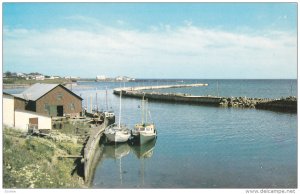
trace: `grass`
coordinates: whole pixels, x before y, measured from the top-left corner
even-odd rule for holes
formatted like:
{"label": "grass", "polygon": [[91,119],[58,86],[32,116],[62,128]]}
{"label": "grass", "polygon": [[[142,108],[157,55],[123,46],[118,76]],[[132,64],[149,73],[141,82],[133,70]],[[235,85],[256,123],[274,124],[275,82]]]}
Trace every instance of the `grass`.
{"label": "grass", "polygon": [[[66,134],[79,135],[83,135],[87,132],[89,132],[89,125],[83,122],[79,122],[61,121],[55,121],[53,124],[55,125],[54,129],[56,129],[60,132]],[[78,128],[78,132],[76,134],[76,127]]]}
{"label": "grass", "polygon": [[30,85],[36,83],[41,83],[56,84],[60,84],[68,82],[71,82],[69,81],[71,80],[62,78],[54,79],[37,80],[27,80],[23,78],[5,78],[4,80],[3,78],[3,83],[6,84],[26,84]]}
{"label": "grass", "polygon": [[58,156],[71,154],[74,155],[79,155],[82,148],[81,144],[69,142],[55,142],[54,140],[31,136],[26,136],[17,130],[4,128],[3,139],[3,187],[6,188],[79,188],[84,187],[84,183],[82,177],[75,173],[74,159],[66,158],[59,158]]}

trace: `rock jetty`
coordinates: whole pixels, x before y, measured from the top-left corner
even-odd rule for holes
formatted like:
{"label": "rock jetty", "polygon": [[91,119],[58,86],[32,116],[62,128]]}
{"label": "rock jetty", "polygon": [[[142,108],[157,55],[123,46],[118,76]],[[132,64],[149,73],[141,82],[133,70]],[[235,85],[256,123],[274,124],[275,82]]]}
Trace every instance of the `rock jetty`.
{"label": "rock jetty", "polygon": [[114,89],[113,94],[120,95],[121,90],[124,97],[139,98],[145,97],[150,100],[162,101],[176,103],[197,104],[218,106],[225,107],[251,108],[264,109],[276,111],[288,112],[297,113],[297,98],[292,96],[286,97],[280,99],[260,98],[238,97],[223,97],[207,95],[208,96],[194,96],[190,94],[176,93],[165,93],[150,91],[152,92],[145,92],[147,90],[182,87],[192,87],[207,86],[207,84],[192,84],[188,85],[179,85],[157,86],[153,86],[122,88],[118,88]]}
{"label": "rock jetty", "polygon": [[228,97],[222,97],[220,101],[219,105],[226,107],[233,107],[250,108],[255,108],[257,104],[268,102],[272,101],[272,99],[266,98],[256,98],[238,97],[232,97],[226,98]]}

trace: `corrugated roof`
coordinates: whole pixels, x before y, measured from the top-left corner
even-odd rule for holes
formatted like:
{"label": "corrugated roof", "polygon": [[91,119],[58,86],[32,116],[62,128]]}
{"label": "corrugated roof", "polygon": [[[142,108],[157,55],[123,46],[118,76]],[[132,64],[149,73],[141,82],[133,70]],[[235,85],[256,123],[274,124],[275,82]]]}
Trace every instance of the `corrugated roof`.
{"label": "corrugated roof", "polygon": [[47,93],[51,90],[58,86],[60,84],[46,84],[36,83],[21,93],[19,94],[12,94],[15,96],[26,100],[30,100],[35,101]]}

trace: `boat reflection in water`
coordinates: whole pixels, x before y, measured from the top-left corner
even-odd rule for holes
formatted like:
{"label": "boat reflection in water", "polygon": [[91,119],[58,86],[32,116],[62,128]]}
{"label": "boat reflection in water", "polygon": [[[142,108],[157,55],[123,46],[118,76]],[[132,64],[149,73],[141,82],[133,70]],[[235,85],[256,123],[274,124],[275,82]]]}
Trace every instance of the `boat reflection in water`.
{"label": "boat reflection in water", "polygon": [[[153,156],[154,146],[155,148],[156,139],[153,140],[142,145],[130,145],[126,143],[122,144],[102,144],[103,148],[102,152],[102,156],[98,163],[98,166],[95,173],[95,178],[93,182],[93,187],[100,188],[129,188],[144,187],[145,183],[146,161]],[[100,171],[102,165],[106,166],[107,164],[111,168],[105,172]],[[112,164],[112,160],[116,161],[116,165]]]}
{"label": "boat reflection in water", "polygon": [[127,144],[116,144],[110,145],[108,144],[104,146],[103,155],[104,158],[108,158],[115,159],[119,160],[119,174],[120,182],[121,186],[123,184],[123,180],[122,175],[123,174],[122,169],[122,158],[129,154],[130,152],[130,146]]}
{"label": "boat reflection in water", "polygon": [[131,148],[133,152],[139,160],[140,162],[140,168],[139,172],[140,178],[141,183],[137,186],[142,187],[146,186],[145,185],[145,160],[151,158],[154,152],[155,142],[156,144],[156,138],[142,145],[135,145],[131,146]]}
{"label": "boat reflection in water", "polygon": [[154,148],[155,147],[156,139],[156,138],[152,140],[151,141],[141,145],[132,145],[131,148],[133,152],[137,157],[137,158],[141,159],[148,158],[152,157]]}

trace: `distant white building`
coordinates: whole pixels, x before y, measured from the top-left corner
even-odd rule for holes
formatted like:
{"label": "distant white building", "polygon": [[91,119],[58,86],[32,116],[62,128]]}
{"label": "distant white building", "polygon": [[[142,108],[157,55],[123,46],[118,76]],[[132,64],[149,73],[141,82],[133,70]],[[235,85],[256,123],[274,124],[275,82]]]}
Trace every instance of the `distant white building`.
{"label": "distant white building", "polygon": [[136,79],[125,76],[119,76],[114,79],[117,81],[133,81]]}
{"label": "distant white building", "polygon": [[68,79],[80,79],[80,77],[72,76],[66,76],[63,78]]}
{"label": "distant white building", "polygon": [[26,76],[22,73],[17,73],[17,77],[24,77]]}
{"label": "distant white building", "polygon": [[106,76],[104,75],[97,75],[96,78],[96,80],[106,80]]}
{"label": "distant white building", "polygon": [[118,76],[117,78],[116,76],[116,81],[124,81],[124,77],[122,76]]}
{"label": "distant white building", "polygon": [[33,78],[36,80],[44,80],[45,78],[45,76],[43,75],[37,75]]}

